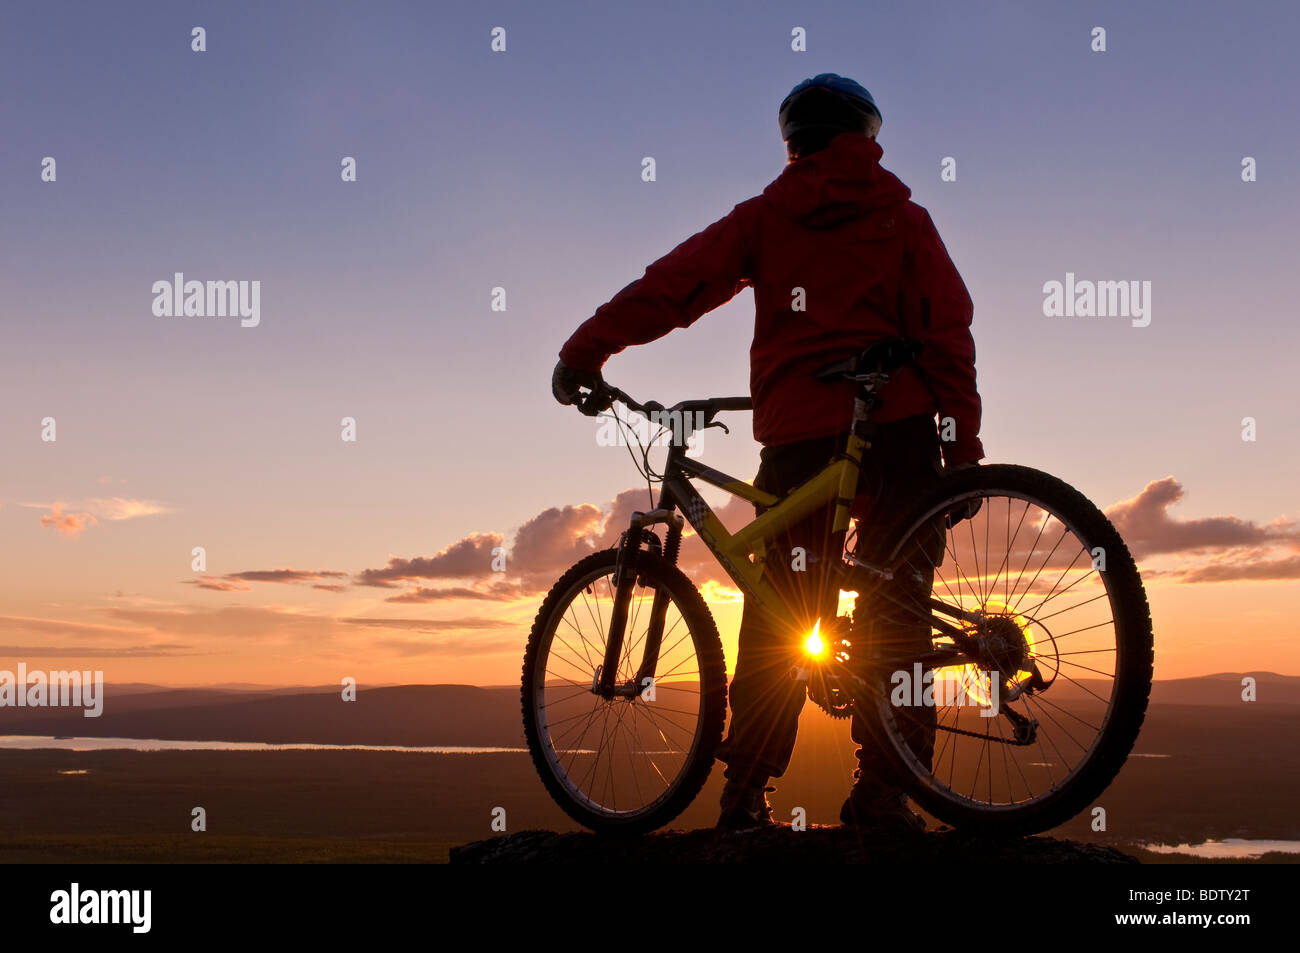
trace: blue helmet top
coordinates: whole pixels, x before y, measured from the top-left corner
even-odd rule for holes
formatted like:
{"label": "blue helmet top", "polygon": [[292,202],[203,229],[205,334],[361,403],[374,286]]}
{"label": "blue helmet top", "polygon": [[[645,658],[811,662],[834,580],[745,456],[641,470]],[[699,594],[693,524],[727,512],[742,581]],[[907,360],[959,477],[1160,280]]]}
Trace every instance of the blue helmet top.
{"label": "blue helmet top", "polygon": [[867,104],[877,116],[883,119],[873,97],[867,89],[852,79],[832,73],[823,73],[798,83],[782,102],[780,109],[783,112],[794,96],[811,87],[824,87],[849,98]]}

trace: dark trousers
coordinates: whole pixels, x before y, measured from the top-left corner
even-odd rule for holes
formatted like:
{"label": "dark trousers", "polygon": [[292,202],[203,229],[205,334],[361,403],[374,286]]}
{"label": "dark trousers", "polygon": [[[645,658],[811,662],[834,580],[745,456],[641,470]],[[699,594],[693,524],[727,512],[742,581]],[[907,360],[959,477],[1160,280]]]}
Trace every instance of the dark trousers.
{"label": "dark trousers", "polygon": [[[819,617],[826,623],[835,618],[839,587],[827,571],[839,560],[845,544],[845,533],[832,534],[833,507],[827,507],[795,526],[769,552],[766,573],[799,619],[800,629],[794,633],[779,631],[758,609],[747,602],[742,615],[737,661],[729,693],[732,720],[717,757],[727,764],[726,778],[758,785],[783,774],[790,763],[807,684],[792,677],[791,670],[799,661],[800,641]],[[943,477],[937,432],[933,418],[914,417],[879,425],[864,458],[858,493],[869,509],[858,527],[856,552],[866,558],[874,555],[872,544],[883,542],[871,532],[907,511]],[[933,572],[923,567],[919,577],[900,576],[890,585],[892,594],[881,590],[860,594],[855,615],[859,627],[868,619],[873,642],[897,648],[904,654],[930,648],[930,625],[898,611],[890,595],[908,605],[929,598]],[[823,469],[846,438],[829,437],[763,448],[755,486],[781,496]],[[857,753],[862,783],[883,793],[899,788],[867,726],[855,715],[850,735],[859,746]],[[933,748],[934,708],[919,709],[906,729],[909,745],[928,764]],[[944,535],[939,531],[929,557],[938,565],[943,553]],[[796,546],[805,550],[806,568],[798,570]]]}

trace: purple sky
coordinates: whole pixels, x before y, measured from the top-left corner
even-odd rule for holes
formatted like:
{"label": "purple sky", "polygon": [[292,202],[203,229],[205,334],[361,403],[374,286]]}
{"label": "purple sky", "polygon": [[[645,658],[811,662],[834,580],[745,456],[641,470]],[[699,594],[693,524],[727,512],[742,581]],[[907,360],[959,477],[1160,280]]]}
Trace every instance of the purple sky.
{"label": "purple sky", "polygon": [[[440,4],[54,4],[0,11],[0,296],[4,343],[0,358],[0,574],[6,581],[4,646],[186,644],[213,655],[223,680],[278,682],[270,659],[218,645],[218,623],[115,633],[142,606],[183,615],[237,608],[354,617],[399,614],[372,590],[210,592],[185,585],[192,546],[206,545],[213,574],[286,567],[353,572],[435,552],[474,532],[512,533],[546,507],[607,502],[637,481],[624,451],[596,446],[593,424],[551,402],[547,385],[557,349],[574,327],[661,254],[757,192],[783,168],[776,105],[797,80],[837,70],[867,85],[882,108],[884,162],[929,210],[972,294],[989,460],[1025,463],[1060,475],[1105,507],[1172,475],[1187,494],[1172,513],[1185,520],[1231,514],[1261,526],[1298,509],[1294,255],[1300,244],[1294,4],[884,4],[826,3],[488,4],[451,12]],[[753,306],[748,292],[688,330],[610,361],[606,376],[644,400],[745,392]],[[1296,594],[1292,581],[1176,587],[1157,597],[1157,630],[1215,611],[1274,639],[1253,666],[1300,672],[1279,608]],[[179,271],[194,279],[261,280],[261,326],[241,329],[236,318],[155,318],[150,285]],[[1152,320],[1044,317],[1042,285],[1066,276],[1152,282]],[[758,453],[743,417],[729,439],[711,430],[706,458],[725,471],[752,477]],[[518,652],[459,667],[451,650],[421,664],[456,678],[508,681]],[[156,661],[138,672],[172,682],[207,680],[202,665]],[[1250,668],[1207,643],[1188,655],[1187,670]],[[55,504],[98,521],[75,535],[39,524]],[[481,605],[415,606],[412,615],[472,618]],[[359,182],[340,182],[341,157],[357,157]],[[342,416],[358,419],[356,444],[338,439]],[[190,51],[191,27],[207,28],[207,53]],[[939,181],[942,157],[957,158],[957,182]],[[1242,157],[1258,159],[1258,182],[1241,182]],[[506,27],[507,52],[489,51],[492,27]],[[40,181],[42,157],[56,157],[58,182]],[[657,182],[640,181],[641,157],[657,159]],[[808,53],[790,51],[792,28],[806,28]],[[1241,441],[1242,417],[1258,419],[1258,441]],[[39,440],[45,416],[57,418],[57,443]],[[1089,50],[1094,26],[1107,29],[1107,52]],[[493,287],[507,289],[507,311],[489,309]],[[338,655],[382,649],[360,638]]]}

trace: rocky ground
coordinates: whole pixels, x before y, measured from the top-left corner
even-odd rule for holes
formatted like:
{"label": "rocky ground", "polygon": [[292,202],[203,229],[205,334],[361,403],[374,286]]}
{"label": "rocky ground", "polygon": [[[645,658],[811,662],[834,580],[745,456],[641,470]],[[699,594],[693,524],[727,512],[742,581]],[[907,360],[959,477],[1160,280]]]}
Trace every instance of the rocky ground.
{"label": "rocky ground", "polygon": [[530,830],[479,841],[450,849],[451,864],[518,863],[675,863],[884,864],[1000,862],[1051,864],[1137,864],[1135,859],[1112,848],[1044,837],[993,840],[949,831],[904,836],[888,836],[841,826],[812,826],[800,831],[784,825],[765,830],[723,833],[709,829],[661,832],[634,838]]}

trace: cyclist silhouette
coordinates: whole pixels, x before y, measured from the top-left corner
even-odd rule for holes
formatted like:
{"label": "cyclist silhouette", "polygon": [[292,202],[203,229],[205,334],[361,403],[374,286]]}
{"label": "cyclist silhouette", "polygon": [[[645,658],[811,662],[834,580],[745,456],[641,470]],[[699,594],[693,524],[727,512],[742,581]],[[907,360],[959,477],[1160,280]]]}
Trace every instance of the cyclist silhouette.
{"label": "cyclist silhouette", "polygon": [[[855,384],[817,380],[813,372],[885,338],[908,337],[925,343],[917,362],[898,371],[882,394],[853,512],[864,528],[900,512],[939,482],[944,468],[972,467],[983,457],[969,294],[925,209],[910,201],[911,190],[879,164],[881,115],[869,91],[851,79],[828,73],[798,83],[779,107],[779,123],[788,154],[788,166],[766,189],[658,260],[578,328],[561,349],[551,387],[562,404],[577,402],[580,387],[600,391],[602,366],[611,355],[687,326],[750,286],[755,291],[755,332],[750,350],[754,437],[763,447],[755,486],[781,496],[824,467],[846,438],[851,424]],[[746,603],[730,694],[731,721],[717,757],[727,764],[718,827],[735,829],[772,824],[768,782],[786,772],[794,746],[806,685],[790,677],[797,636],[777,630]],[[835,617],[837,596],[822,574],[844,545],[843,533],[832,535],[830,507],[791,530],[783,558],[767,560],[776,584],[807,624]],[[842,822],[902,830],[923,829],[865,724],[855,716],[851,736],[859,744],[854,785],[840,813]],[[891,601],[928,597],[932,578],[891,582],[897,591],[859,599],[878,643],[917,653],[930,645],[929,625],[890,616]],[[908,741],[927,763],[933,749],[934,709],[923,710]],[[858,535],[857,553],[870,554],[869,532]]]}

